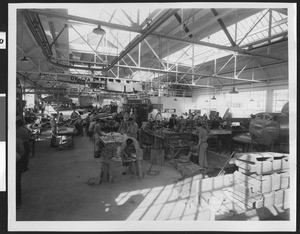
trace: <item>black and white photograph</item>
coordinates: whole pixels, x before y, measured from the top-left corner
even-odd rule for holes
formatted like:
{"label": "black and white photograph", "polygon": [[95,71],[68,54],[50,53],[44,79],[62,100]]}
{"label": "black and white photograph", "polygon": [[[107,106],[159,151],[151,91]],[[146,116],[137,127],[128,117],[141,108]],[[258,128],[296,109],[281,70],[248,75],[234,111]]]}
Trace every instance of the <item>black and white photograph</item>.
{"label": "black and white photograph", "polygon": [[8,231],[245,231],[296,231],[296,197],[297,133],[296,129],[297,73],[296,3],[177,2],[158,3],[8,3],[8,36],[7,175]]}

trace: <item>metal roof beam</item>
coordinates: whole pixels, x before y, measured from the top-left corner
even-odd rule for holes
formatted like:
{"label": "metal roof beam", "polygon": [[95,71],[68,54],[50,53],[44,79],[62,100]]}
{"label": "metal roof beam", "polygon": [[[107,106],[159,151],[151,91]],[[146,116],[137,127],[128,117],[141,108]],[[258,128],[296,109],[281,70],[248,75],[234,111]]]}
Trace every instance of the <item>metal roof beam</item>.
{"label": "metal roof beam", "polygon": [[152,23],[149,27],[145,29],[141,35],[136,36],[120,54],[117,58],[112,61],[110,65],[105,68],[105,70],[109,70],[111,68],[127,54],[134,48],[143,40],[150,34],[155,30],[178,11],[178,9],[169,9],[171,10],[167,10],[159,19]]}
{"label": "metal roof beam", "polygon": [[[223,21],[221,18],[218,18],[217,20],[222,29],[230,42],[233,47],[237,45],[236,44],[232,38]],[[215,16],[216,17],[218,17],[218,12],[214,9],[212,8],[211,10]]]}
{"label": "metal roof beam", "polygon": [[[158,33],[154,33],[151,35],[160,36],[173,40],[176,40],[190,45],[193,44],[205,46],[215,48],[222,50],[231,51],[236,52],[240,54],[254,56],[258,57],[262,57],[277,60],[284,61],[286,60],[279,57],[278,57],[267,55],[254,53],[244,49],[235,47],[230,47],[216,44],[202,41],[198,41],[189,39],[190,40],[185,39],[177,38],[171,36],[156,34]],[[263,40],[267,40],[269,39],[265,39]],[[276,37],[278,37],[277,35]]]}
{"label": "metal roof beam", "polygon": [[28,11],[34,12],[41,15],[44,15],[51,18],[51,17],[60,19],[65,20],[65,23],[71,25],[72,25],[72,21],[71,23],[70,20],[74,20],[73,21],[86,23],[92,25],[99,25],[108,27],[125,31],[141,33],[143,31],[135,27],[130,27],[112,23],[107,22],[98,20],[90,19],[83,17],[76,16],[72,15],[61,14],[54,12],[50,12],[46,10],[38,9],[33,9]]}
{"label": "metal roof beam", "polygon": [[256,21],[251,28],[249,30],[239,42],[238,45],[238,47],[251,32],[257,25],[265,16],[268,12],[268,10],[258,21],[257,19],[257,23]]}

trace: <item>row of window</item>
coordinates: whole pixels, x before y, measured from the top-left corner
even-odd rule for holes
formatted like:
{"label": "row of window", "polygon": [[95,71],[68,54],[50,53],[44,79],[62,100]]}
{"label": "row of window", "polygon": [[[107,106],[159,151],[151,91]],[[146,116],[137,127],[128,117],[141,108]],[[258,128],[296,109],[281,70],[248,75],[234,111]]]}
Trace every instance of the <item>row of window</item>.
{"label": "row of window", "polygon": [[[237,94],[228,94],[230,93],[225,94],[225,103],[217,102],[219,101],[214,102],[210,102],[209,110],[221,110],[225,111],[228,107],[232,113],[232,117],[237,117],[248,118],[251,114],[255,114],[261,112],[266,112],[266,97],[267,91],[251,91],[253,92],[247,91],[249,92],[240,92]],[[272,107],[272,112],[280,113],[283,106],[289,99],[289,93],[288,89],[284,89],[280,90],[273,90]]]}

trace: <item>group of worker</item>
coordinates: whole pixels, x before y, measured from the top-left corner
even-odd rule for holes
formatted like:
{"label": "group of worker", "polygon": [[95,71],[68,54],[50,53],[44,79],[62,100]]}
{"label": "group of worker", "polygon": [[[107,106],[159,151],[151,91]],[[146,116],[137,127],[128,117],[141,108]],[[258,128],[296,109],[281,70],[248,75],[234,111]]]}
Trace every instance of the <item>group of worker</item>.
{"label": "group of worker", "polygon": [[[196,148],[197,156],[197,162],[202,168],[206,168],[208,167],[206,151],[208,147],[208,145],[207,141],[209,132],[208,131],[208,127],[205,121],[201,120],[203,121],[197,121],[196,124],[196,128],[195,132],[198,136],[198,141],[193,149]],[[152,125],[154,124],[150,121],[149,121],[142,126],[139,132],[139,139],[141,143],[147,146],[155,144],[153,138],[152,133],[153,133],[155,128]],[[168,125],[168,129],[173,130],[178,123],[175,115],[171,115]],[[192,153],[195,154],[195,152]]]}

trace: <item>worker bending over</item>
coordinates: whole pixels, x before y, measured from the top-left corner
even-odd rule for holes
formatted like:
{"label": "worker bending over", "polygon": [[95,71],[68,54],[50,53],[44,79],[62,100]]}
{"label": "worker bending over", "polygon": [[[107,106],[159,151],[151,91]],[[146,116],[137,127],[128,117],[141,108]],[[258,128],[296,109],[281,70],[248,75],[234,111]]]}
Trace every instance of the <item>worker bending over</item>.
{"label": "worker bending over", "polygon": [[142,153],[139,147],[139,143],[136,139],[131,137],[127,137],[124,141],[121,146],[121,156],[122,162],[124,167],[126,167],[126,170],[122,173],[123,175],[127,173],[127,169],[129,172],[132,166],[133,167],[132,169],[138,174],[141,179],[142,175],[142,166],[141,168]]}

